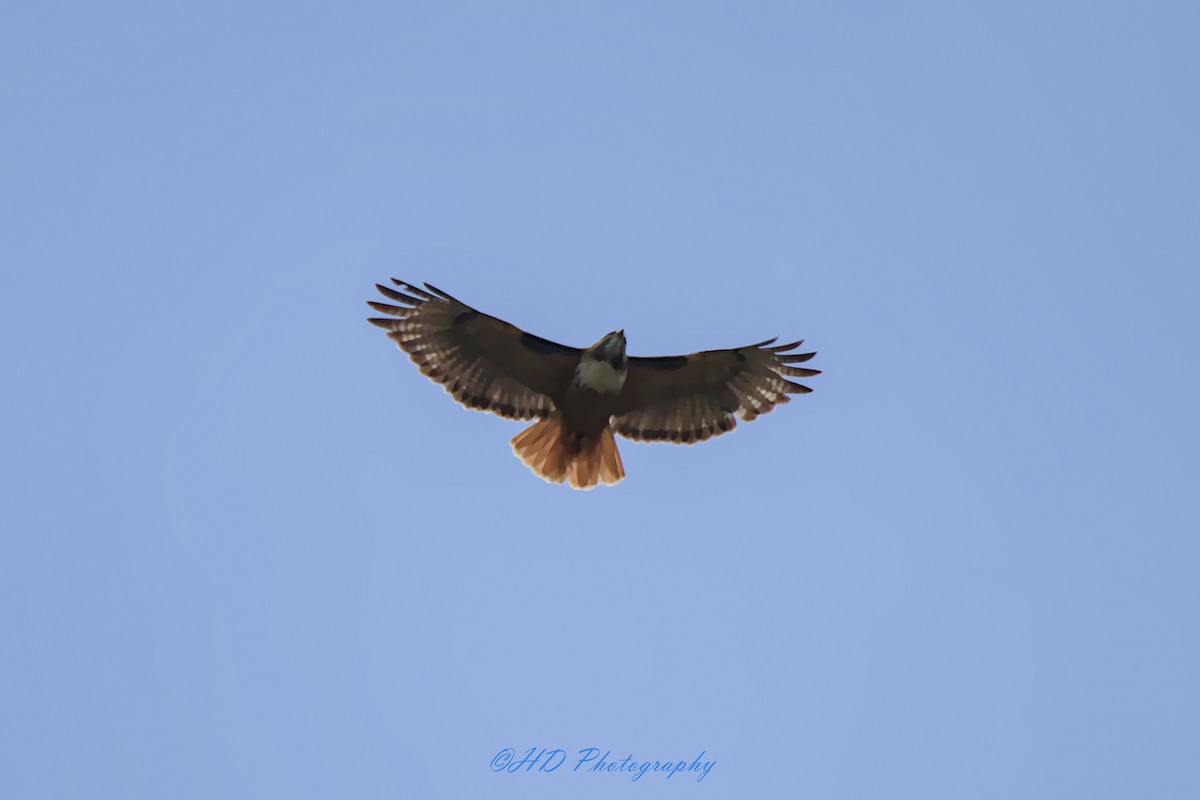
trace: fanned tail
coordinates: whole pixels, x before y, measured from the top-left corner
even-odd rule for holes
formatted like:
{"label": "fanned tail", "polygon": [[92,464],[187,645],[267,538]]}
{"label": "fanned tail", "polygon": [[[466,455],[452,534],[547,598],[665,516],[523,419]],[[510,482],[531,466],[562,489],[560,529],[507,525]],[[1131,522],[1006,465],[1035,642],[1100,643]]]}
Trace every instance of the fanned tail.
{"label": "fanned tail", "polygon": [[561,419],[550,417],[539,421],[513,438],[511,444],[515,455],[538,476],[551,483],[561,483],[565,480],[575,489],[591,489],[600,483],[615,484],[624,477],[623,467],[612,430],[607,427],[597,435],[577,440],[565,432]]}

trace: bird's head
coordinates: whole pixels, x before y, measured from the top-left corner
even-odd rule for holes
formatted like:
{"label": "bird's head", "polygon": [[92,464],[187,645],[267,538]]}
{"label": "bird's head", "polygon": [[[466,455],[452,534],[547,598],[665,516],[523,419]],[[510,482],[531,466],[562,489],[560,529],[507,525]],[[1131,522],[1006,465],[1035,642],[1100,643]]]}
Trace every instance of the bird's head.
{"label": "bird's head", "polygon": [[593,360],[607,362],[615,369],[620,370],[625,368],[625,353],[626,341],[623,329],[607,334],[587,350]]}
{"label": "bird's head", "polygon": [[584,351],[576,371],[575,384],[599,393],[620,393],[627,374],[627,362],[625,354],[625,339],[623,329],[606,335]]}

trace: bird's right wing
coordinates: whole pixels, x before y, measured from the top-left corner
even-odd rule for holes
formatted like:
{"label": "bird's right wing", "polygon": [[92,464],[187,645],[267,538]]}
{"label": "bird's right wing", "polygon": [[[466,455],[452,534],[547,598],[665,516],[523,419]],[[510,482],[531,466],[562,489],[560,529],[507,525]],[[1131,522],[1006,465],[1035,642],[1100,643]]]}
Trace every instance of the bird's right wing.
{"label": "bird's right wing", "polygon": [[546,418],[555,408],[555,398],[561,398],[573,376],[582,351],[529,334],[506,322],[477,311],[427,283],[423,288],[392,279],[405,293],[377,284],[376,288],[389,299],[406,305],[367,302],[373,309],[389,316],[368,321],[388,331],[388,335],[431,380],[441,384],[461,405],[515,419]]}

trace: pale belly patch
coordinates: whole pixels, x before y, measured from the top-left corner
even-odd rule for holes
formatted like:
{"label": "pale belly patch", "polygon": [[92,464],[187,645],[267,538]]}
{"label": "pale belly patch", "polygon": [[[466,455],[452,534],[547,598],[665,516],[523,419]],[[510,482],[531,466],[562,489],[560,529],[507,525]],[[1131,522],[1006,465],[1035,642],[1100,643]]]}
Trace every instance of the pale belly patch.
{"label": "pale belly patch", "polygon": [[626,378],[627,370],[617,370],[609,362],[600,360],[593,361],[589,360],[580,363],[577,369],[578,381],[580,385],[598,393],[620,393]]}

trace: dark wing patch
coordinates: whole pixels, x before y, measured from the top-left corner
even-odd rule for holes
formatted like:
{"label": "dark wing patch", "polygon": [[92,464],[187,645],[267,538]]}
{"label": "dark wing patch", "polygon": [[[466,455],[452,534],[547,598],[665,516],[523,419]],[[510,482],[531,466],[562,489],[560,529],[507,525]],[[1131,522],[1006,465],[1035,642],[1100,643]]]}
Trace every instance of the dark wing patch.
{"label": "dark wing patch", "polygon": [[562,345],[528,333],[522,333],[520,340],[521,345],[540,354],[567,356],[579,360],[582,350]]}
{"label": "dark wing patch", "polygon": [[[462,405],[516,419],[548,417],[564,395],[582,351],[535,337],[503,321],[477,311],[427,283],[423,288],[392,279],[402,292],[377,284],[380,293],[403,306],[368,301],[373,309],[389,316],[368,321],[388,331],[388,335],[418,366],[422,373],[441,385]],[[546,344],[541,350],[529,347],[527,339]]]}
{"label": "dark wing patch", "polygon": [[664,371],[670,371],[680,369],[686,366],[688,362],[688,357],[682,356],[670,356],[668,357],[630,357],[629,361],[631,365],[635,365],[649,369]]}
{"label": "dark wing patch", "polygon": [[636,440],[692,444],[734,429],[737,417],[748,422],[790,400],[789,395],[812,392],[810,388],[787,379],[821,374],[819,370],[790,366],[811,359],[816,353],[787,353],[803,342],[771,347],[775,339],[745,347],[657,359],[629,358],[629,370],[621,397],[621,407],[614,419],[614,428],[620,435]]}

